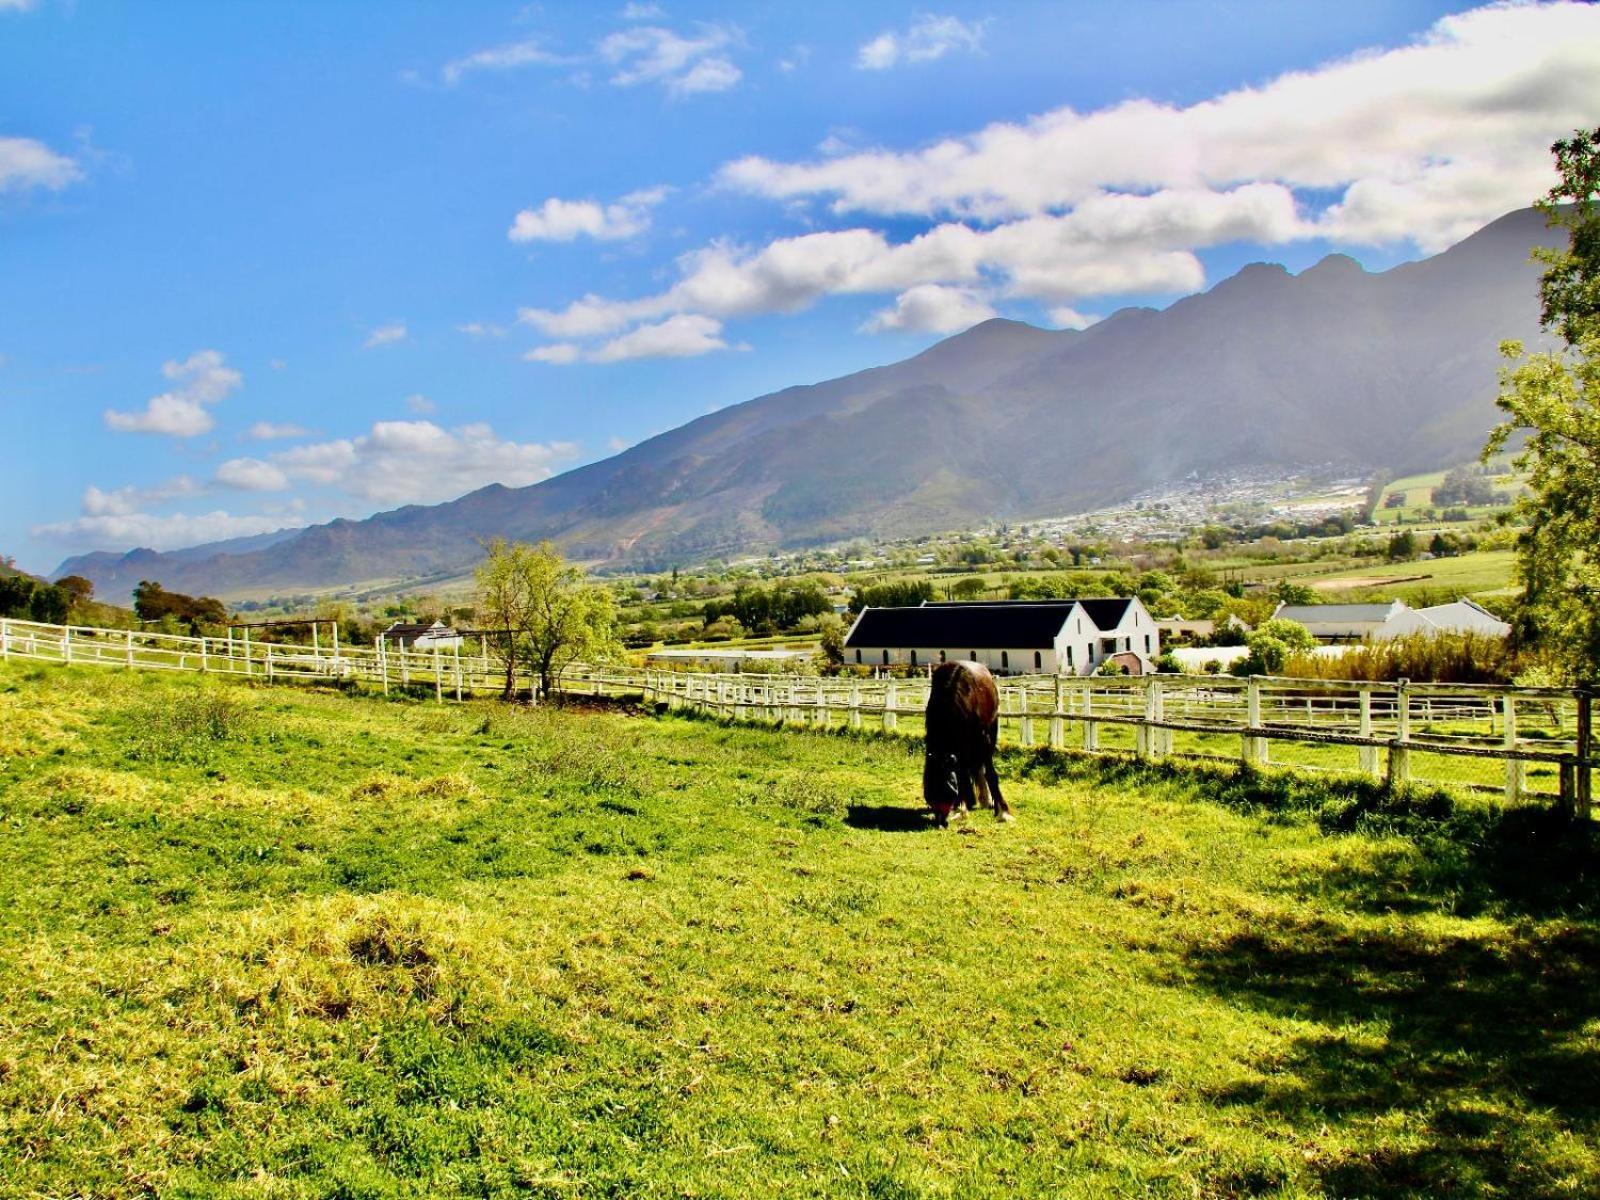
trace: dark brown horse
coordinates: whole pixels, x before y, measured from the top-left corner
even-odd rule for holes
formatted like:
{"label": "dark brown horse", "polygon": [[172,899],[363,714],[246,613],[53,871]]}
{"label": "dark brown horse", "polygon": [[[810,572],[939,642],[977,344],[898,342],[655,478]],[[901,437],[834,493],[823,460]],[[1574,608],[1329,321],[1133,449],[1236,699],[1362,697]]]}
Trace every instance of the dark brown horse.
{"label": "dark brown horse", "polygon": [[958,807],[970,812],[975,803],[990,803],[998,820],[1011,820],[1010,810],[1003,798],[993,760],[998,734],[999,692],[991,673],[976,662],[954,661],[939,666],[932,674],[930,695],[926,711],[926,748],[923,787],[925,801],[934,814],[936,826],[945,827],[952,810]]}

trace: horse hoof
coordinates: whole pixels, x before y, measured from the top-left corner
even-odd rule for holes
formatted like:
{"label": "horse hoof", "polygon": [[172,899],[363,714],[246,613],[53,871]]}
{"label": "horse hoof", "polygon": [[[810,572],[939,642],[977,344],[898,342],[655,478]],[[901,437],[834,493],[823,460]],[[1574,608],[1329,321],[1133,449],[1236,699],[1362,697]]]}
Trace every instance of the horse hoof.
{"label": "horse hoof", "polygon": [[1001,822],[1011,822],[1015,820],[1014,816],[1010,811],[997,813],[997,820]]}

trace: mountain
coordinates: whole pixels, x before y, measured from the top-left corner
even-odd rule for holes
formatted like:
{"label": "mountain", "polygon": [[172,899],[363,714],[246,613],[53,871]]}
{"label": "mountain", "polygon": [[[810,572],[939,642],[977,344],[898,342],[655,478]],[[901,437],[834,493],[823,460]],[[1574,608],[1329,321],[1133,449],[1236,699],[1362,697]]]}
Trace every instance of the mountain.
{"label": "mountain", "polygon": [[480,539],[553,537],[578,559],[654,567],[712,556],[870,535],[908,535],[1008,518],[1056,515],[1098,507],[1191,472],[1329,463],[1357,472],[1386,466],[1400,474],[1472,459],[1496,419],[1497,344],[1505,338],[1537,339],[1537,266],[1528,259],[1531,246],[1559,244],[1539,212],[1510,213],[1435,257],[1371,274],[1345,255],[1331,255],[1298,275],[1261,262],[1164,310],[1126,309],[1083,331],[1049,331],[997,318],[943,341],[911,359],[818,384],[793,387],[710,414],[610,458],[521,489],[492,485],[443,505],[419,506],[272,535],[265,544],[68,559],[57,572],[86,574],[107,594],[152,576],[177,591],[278,591],[462,570],[478,559]]}

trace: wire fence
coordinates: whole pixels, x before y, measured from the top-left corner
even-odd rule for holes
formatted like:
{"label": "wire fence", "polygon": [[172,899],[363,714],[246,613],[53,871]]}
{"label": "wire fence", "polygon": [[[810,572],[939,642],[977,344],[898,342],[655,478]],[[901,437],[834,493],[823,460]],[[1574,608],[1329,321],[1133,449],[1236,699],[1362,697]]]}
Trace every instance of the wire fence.
{"label": "wire fence", "polygon": [[[1589,689],[1163,675],[1136,677],[1023,676],[1000,681],[1002,739],[1008,744],[1140,757],[1241,762],[1249,766],[1366,776],[1396,785],[1416,783],[1498,795],[1508,804],[1553,803],[1588,819],[1594,751]],[[244,637],[196,637],[0,619],[0,658],[215,674],[277,683],[332,682],[431,694],[439,701],[502,693],[506,676],[488,644],[360,647],[266,643]],[[559,688],[570,695],[630,696],[739,721],[763,721],[798,727],[868,729],[920,737],[929,679],[876,679],[692,672],[581,664],[563,671]]]}

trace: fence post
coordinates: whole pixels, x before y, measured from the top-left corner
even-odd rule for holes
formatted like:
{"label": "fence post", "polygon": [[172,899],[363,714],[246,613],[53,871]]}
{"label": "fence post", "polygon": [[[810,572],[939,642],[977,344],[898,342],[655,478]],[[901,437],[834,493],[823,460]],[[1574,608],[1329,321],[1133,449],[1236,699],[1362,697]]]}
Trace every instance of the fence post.
{"label": "fence post", "polygon": [[125,665],[126,669],[132,669],[134,661],[133,635],[131,629],[125,632]]}
{"label": "fence post", "polygon": [[1143,712],[1141,722],[1135,727],[1136,749],[1137,758],[1148,760],[1153,756],[1152,737],[1153,730],[1150,723],[1154,718],[1154,705],[1153,678],[1147,677],[1140,681],[1140,686],[1143,693]]}
{"label": "fence post", "polygon": [[1389,749],[1388,762],[1388,783],[1392,788],[1409,782],[1410,776],[1409,750],[1407,746],[1410,734],[1410,716],[1409,679],[1402,678],[1398,681],[1396,689],[1396,736]]}
{"label": "fence post", "polygon": [[1060,750],[1064,748],[1064,729],[1063,710],[1064,692],[1062,675],[1058,672],[1054,679],[1052,712],[1049,729],[1049,744],[1052,750]]}
{"label": "fence post", "polygon": [[436,641],[433,647],[433,664],[435,677],[436,695],[436,701],[442,703],[443,698],[442,679],[442,667],[440,649]]}
{"label": "fence post", "polygon": [[[1508,806],[1514,806],[1521,801],[1525,784],[1525,763],[1508,757],[1505,763],[1505,801]],[[1508,693],[1502,697],[1502,720],[1504,749],[1514,753],[1517,749],[1517,722],[1514,696]]]}
{"label": "fence post", "polygon": [[897,718],[898,714],[893,711],[897,704],[897,685],[893,679],[886,681],[884,692],[883,728],[887,733],[897,730]]}
{"label": "fence post", "polygon": [[849,711],[848,716],[848,724],[851,729],[861,729],[861,691],[859,679],[853,677],[848,702]]}
{"label": "fence post", "polygon": [[[454,674],[455,698],[459,703],[462,699],[462,668],[459,638],[454,647]],[[335,625],[335,657],[337,657],[337,634]]]}
{"label": "fence post", "polygon": [[[1364,738],[1372,738],[1373,732],[1372,707],[1371,709],[1372,694],[1371,689],[1362,689],[1360,693],[1360,717],[1359,734]],[[1371,778],[1378,778],[1380,774],[1379,750],[1377,746],[1361,746],[1358,751],[1361,770]]]}
{"label": "fence post", "polygon": [[1031,710],[1031,692],[1028,684],[1024,683],[1017,691],[1017,703],[1019,707],[1019,740],[1024,747],[1031,747],[1033,743],[1033,724]]}
{"label": "fence post", "polygon": [[[1252,731],[1260,729],[1262,725],[1262,715],[1260,681],[1259,676],[1251,676],[1247,683],[1246,697],[1247,709],[1246,727]],[[1267,764],[1266,740],[1248,732],[1243,739],[1243,761],[1248,766],[1257,767]]]}
{"label": "fence post", "polygon": [[9,640],[9,627],[7,619],[0,617],[0,661],[8,660],[10,651]]}
{"label": "fence post", "polygon": [[[1158,675],[1150,678],[1152,720],[1156,722],[1165,722],[1164,694],[1164,682]],[[1151,748],[1153,757],[1162,758],[1171,753],[1172,734],[1170,730],[1156,726],[1151,729]]]}
{"label": "fence post", "polygon": [[72,649],[71,630],[70,626],[64,629],[63,637],[61,642],[63,657],[63,661],[69,665],[72,661]]}
{"label": "fence post", "polygon": [[1588,684],[1579,688],[1577,695],[1577,723],[1576,740],[1578,760],[1575,764],[1576,780],[1575,814],[1580,820],[1589,821],[1591,814],[1591,777],[1590,758],[1592,747],[1592,702],[1593,690]]}
{"label": "fence post", "polygon": [[245,627],[242,632],[243,642],[243,651],[245,670],[247,678],[252,674],[252,670],[250,656],[250,637],[249,628]]}
{"label": "fence post", "polygon": [[[1098,752],[1098,723],[1090,719],[1083,721],[1083,750],[1087,753]],[[1093,688],[1092,677],[1083,680],[1081,685],[1082,693],[1082,711],[1085,718],[1089,718],[1093,711]]]}
{"label": "fence post", "polygon": [[200,639],[200,670],[202,674],[207,673],[209,669],[208,648],[208,639],[202,635]]}

